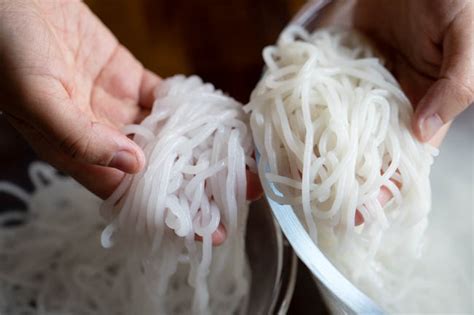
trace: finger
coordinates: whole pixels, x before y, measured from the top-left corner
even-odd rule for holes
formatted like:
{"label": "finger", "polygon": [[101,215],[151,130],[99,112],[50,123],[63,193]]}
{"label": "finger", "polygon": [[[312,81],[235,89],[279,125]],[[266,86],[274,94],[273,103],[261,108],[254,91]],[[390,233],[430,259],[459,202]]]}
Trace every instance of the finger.
{"label": "finger", "polygon": [[93,165],[71,159],[69,156],[51,146],[51,143],[47,140],[38,132],[26,124],[11,117],[8,117],[9,122],[22,134],[40,158],[48,162],[56,168],[61,171],[68,174],[80,183],[87,189],[101,198],[106,199],[116,188],[122,180],[125,174],[121,171],[111,168]]}
{"label": "finger", "polygon": [[[380,189],[379,196],[378,194],[377,199],[381,206],[383,207],[393,198],[393,194],[392,193],[386,186],[382,186]],[[360,211],[356,209],[355,220],[355,224],[356,226],[361,224],[364,223],[364,218]],[[396,185],[396,187],[400,189],[401,185],[401,183],[393,179],[390,180]]]}
{"label": "finger", "polygon": [[[259,199],[262,196],[263,192],[258,176],[258,175],[248,170],[246,171],[247,179],[247,199],[251,201]],[[212,235],[212,241],[214,246],[221,245],[225,240],[227,236],[226,230],[223,224],[219,224],[218,228]],[[196,235],[195,239],[202,242],[202,237]]]}
{"label": "finger", "polygon": [[416,109],[416,106],[420,101],[432,85],[434,78],[427,76],[413,67],[407,59],[401,55],[395,55],[394,60],[393,73],[397,79],[402,89]]}
{"label": "finger", "polygon": [[413,129],[419,140],[425,142],[431,139],[443,125],[447,123],[453,119],[470,105],[474,100],[474,45],[472,33],[472,25],[473,11],[469,3],[454,19],[447,31],[443,44],[443,62],[439,78],[430,88],[418,104],[413,121]]}
{"label": "finger", "polygon": [[106,199],[113,193],[120,183],[125,175],[125,173],[119,170],[112,168],[94,165],[73,161],[67,158],[61,160],[57,159],[51,160],[51,164],[60,170],[68,174],[72,177],[87,189],[102,199]]}
{"label": "finger", "polygon": [[[225,227],[221,224],[220,224],[216,230],[216,231],[213,232],[212,237],[212,243],[214,246],[218,246],[222,244],[226,239],[227,236]],[[202,241],[202,237],[198,235],[195,235],[195,240],[200,241]]]}
{"label": "finger", "polygon": [[[68,96],[66,91],[57,80],[49,80],[45,78],[39,78],[37,83],[33,77],[29,82],[31,87],[38,90],[32,91],[30,95],[40,95],[40,97],[29,99],[29,109],[18,115],[26,120],[49,141],[51,145],[68,156],[73,160],[96,165],[113,167],[128,173],[135,173],[142,169],[145,163],[145,158],[141,149],[131,140],[114,128],[98,122],[91,121],[88,115],[81,110],[78,104],[74,104]],[[42,88],[52,92],[45,94],[37,89]]]}
{"label": "finger", "polygon": [[[449,129],[451,122],[443,125],[441,129],[433,136],[429,142],[431,145],[438,148],[441,144]],[[390,190],[386,186],[382,186],[379,194],[377,199],[382,207],[390,201],[394,197]],[[364,219],[361,213],[356,209],[355,220],[355,225],[357,226],[364,223]],[[399,189],[402,185],[398,181],[392,180],[392,181]]]}
{"label": "finger", "polygon": [[364,218],[361,213],[357,210],[356,209],[355,220],[355,226],[362,225],[360,224],[364,223]]}
{"label": "finger", "polygon": [[143,73],[142,79],[140,87],[139,104],[143,107],[147,108],[151,108],[153,105],[155,97],[154,96],[154,91],[161,81],[161,78],[149,70],[145,69]]}
{"label": "finger", "polygon": [[[377,198],[377,199],[382,207],[390,200],[393,196],[389,189],[388,189],[384,186],[380,187],[380,192]],[[364,218],[360,211],[356,210],[354,221],[356,226],[360,225],[364,223]]]}
{"label": "finger", "polygon": [[450,121],[442,126],[436,133],[428,142],[428,143],[437,148],[439,148],[447,133],[451,125],[452,121]]}
{"label": "finger", "polygon": [[145,69],[141,63],[123,46],[117,45],[114,51],[101,69],[95,80],[90,102],[95,115],[100,118],[100,121],[108,120],[113,126],[118,124],[120,128],[123,124],[138,123],[144,118],[144,113],[153,104],[152,93],[153,86],[156,86],[160,80],[157,76]]}
{"label": "finger", "polygon": [[94,165],[111,167],[129,173],[135,173],[141,170],[145,163],[145,158],[143,153],[139,147],[131,140],[117,130],[101,123],[88,121],[85,118],[83,123],[77,121],[65,131],[65,135],[58,139],[55,139],[59,145],[60,150],[72,159],[81,162],[88,163]]}
{"label": "finger", "polygon": [[393,195],[389,189],[384,186],[382,186],[380,190],[380,192],[377,199],[382,207],[384,206],[392,199]]}

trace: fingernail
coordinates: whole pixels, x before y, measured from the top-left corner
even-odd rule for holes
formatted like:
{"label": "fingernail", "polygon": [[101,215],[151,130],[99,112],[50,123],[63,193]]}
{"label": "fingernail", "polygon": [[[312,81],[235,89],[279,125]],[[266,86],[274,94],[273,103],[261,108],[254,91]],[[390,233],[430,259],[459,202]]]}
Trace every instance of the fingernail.
{"label": "fingernail", "polygon": [[421,123],[421,128],[420,128],[423,141],[427,141],[430,140],[443,125],[443,122],[437,113],[432,115],[424,119]]}
{"label": "fingernail", "polygon": [[138,162],[136,156],[132,153],[128,151],[122,151],[116,152],[112,159],[108,165],[110,167],[118,169],[127,173],[133,173],[136,171]]}

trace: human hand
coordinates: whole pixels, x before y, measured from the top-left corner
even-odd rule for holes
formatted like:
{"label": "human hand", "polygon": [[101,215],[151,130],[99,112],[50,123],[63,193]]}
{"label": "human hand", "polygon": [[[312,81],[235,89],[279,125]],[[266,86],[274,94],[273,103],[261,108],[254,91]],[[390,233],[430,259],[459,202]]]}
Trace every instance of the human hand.
{"label": "human hand", "polygon": [[[425,142],[430,140],[433,145],[438,146],[451,121],[474,101],[474,3],[470,0],[400,0],[396,1],[386,0],[358,0],[355,6],[354,17],[354,25],[375,40],[381,50],[387,58],[389,67],[400,82],[402,88],[415,106],[415,112],[412,124],[413,132],[419,140]],[[443,125],[445,129],[438,133]]]}
{"label": "human hand", "polygon": [[[414,105],[415,111],[412,123],[413,134],[422,142],[428,142],[435,147],[439,147],[453,119],[474,101],[474,27],[473,23],[474,3],[468,0],[401,0],[397,1],[385,0],[334,0],[318,22],[321,26],[333,23],[357,28],[373,40],[385,57],[388,67],[398,80],[402,88]],[[393,196],[386,187],[381,187],[378,200],[383,207]],[[356,225],[363,223],[363,216],[357,210],[355,218]],[[393,181],[399,187],[400,183]]]}
{"label": "human hand", "polygon": [[[54,166],[75,178],[87,188],[102,198],[107,198],[116,188],[125,174],[139,172],[146,162],[143,152],[132,140],[120,133],[120,128],[127,124],[140,122],[153,104],[153,90],[160,81],[159,77],[144,68],[85,5],[80,0],[0,0],[0,108],[6,115],[8,119],[23,135],[39,155]],[[248,172],[248,199],[254,199],[262,194],[257,175]],[[217,245],[223,242],[227,236],[222,224],[213,236],[213,243]]]}
{"label": "human hand", "polygon": [[[416,109],[412,122],[413,133],[421,142],[429,142],[436,147],[440,145],[453,119],[470,105],[474,100],[474,36],[473,32],[474,4],[471,0],[419,0],[415,1],[407,0],[392,1],[388,0],[357,0],[354,12],[354,25],[372,38],[387,58],[388,65]],[[393,197],[387,187],[381,187],[378,199],[382,206]],[[357,225],[363,222],[362,216],[358,212],[355,219]]]}
{"label": "human hand", "polygon": [[59,169],[69,174],[103,199],[112,192],[121,180],[124,174],[138,172],[144,165],[145,159],[140,147],[118,131],[123,125],[139,121],[146,113],[153,101],[152,91],[160,79],[152,73],[146,70],[81,1],[65,1],[0,0],[0,78],[2,85],[0,93],[0,109],[6,114],[8,119],[23,135],[39,155]]}

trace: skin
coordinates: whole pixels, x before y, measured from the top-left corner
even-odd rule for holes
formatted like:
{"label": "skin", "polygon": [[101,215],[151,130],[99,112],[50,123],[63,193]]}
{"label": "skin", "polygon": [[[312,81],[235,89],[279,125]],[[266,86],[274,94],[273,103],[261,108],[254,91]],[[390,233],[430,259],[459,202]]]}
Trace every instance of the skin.
{"label": "skin", "polygon": [[[386,58],[389,68],[397,79],[414,106],[415,112],[412,122],[413,133],[421,142],[428,142],[434,146],[439,147],[453,119],[474,102],[474,2],[470,0],[358,0],[353,11],[353,25],[372,39]],[[378,200],[383,205],[393,197],[386,187],[382,187]],[[356,223],[363,223],[359,213],[356,217]]]}
{"label": "skin", "polygon": [[0,1],[0,46],[2,67],[1,82],[10,85],[2,91],[1,110],[6,114],[8,119],[22,134],[40,156],[61,170],[72,176],[93,192],[103,198],[107,197],[120,182],[125,172],[134,173],[143,168],[145,161],[143,153],[135,143],[118,131],[122,126],[139,121],[152,105],[152,89],[161,81],[158,77],[144,68],[82,2],[74,0],[54,1],[24,1]]}
{"label": "skin", "polygon": [[[412,125],[415,136],[422,142],[430,141],[442,127],[448,124],[458,115],[474,102],[474,2],[470,0],[358,0],[354,13],[354,25],[372,38],[387,58],[390,68],[399,81],[403,89],[414,105],[415,109]],[[435,139],[433,143],[439,146],[439,139]]]}

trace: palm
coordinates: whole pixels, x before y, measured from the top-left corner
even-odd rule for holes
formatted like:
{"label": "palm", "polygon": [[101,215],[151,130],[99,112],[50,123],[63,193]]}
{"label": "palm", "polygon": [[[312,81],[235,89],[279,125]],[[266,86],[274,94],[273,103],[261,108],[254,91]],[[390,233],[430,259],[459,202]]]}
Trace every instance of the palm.
{"label": "palm", "polygon": [[392,69],[404,90],[415,106],[415,111],[412,123],[413,132],[419,140],[438,146],[447,130],[451,121],[474,101],[474,92],[472,82],[474,82],[472,57],[474,53],[473,37],[471,31],[473,12],[473,2],[468,0],[447,1],[443,0],[421,0],[417,1],[403,0],[396,1],[388,0],[358,0],[354,17],[356,26],[369,34],[385,51],[392,64]]}
{"label": "palm", "polygon": [[[74,157],[90,149],[88,143],[104,141],[103,139],[116,139],[117,129],[126,124],[139,121],[151,106],[153,101],[153,88],[159,81],[158,77],[145,69],[116,39],[113,35],[80,0],[44,0],[38,1],[24,0],[24,4],[17,0],[11,7],[8,1],[0,1],[0,43],[8,43],[0,47],[0,57],[6,59],[2,65],[7,67],[6,72],[10,74],[6,80],[15,82],[12,89],[15,94],[10,100],[20,99],[21,105],[8,101],[3,106],[11,121],[40,155],[54,165],[70,174],[100,196],[107,197],[120,181],[124,173],[112,168],[106,168],[79,161]],[[96,135],[101,139],[83,139],[83,134],[77,132],[78,126],[85,128],[97,127]],[[79,141],[83,145],[78,148],[85,151],[77,153]],[[101,182],[97,182],[96,178],[102,178]],[[103,159],[103,166],[108,162]],[[90,137],[91,133],[83,133]]]}
{"label": "palm", "polygon": [[[442,62],[442,35],[447,24],[435,18],[441,14],[436,15],[424,6],[424,2],[409,2],[412,7],[407,14],[398,14],[398,7],[392,4],[384,7],[386,11],[380,12],[381,9],[377,2],[365,1],[355,11],[355,25],[369,34],[379,46],[387,59],[389,66],[397,78],[405,92],[411,100],[416,105],[438,78]],[[442,9],[439,3],[438,8]]]}
{"label": "palm", "polygon": [[[16,34],[17,44],[22,45],[30,45],[29,49],[18,49],[28,54],[17,61],[21,75],[28,87],[33,89],[55,91],[43,96],[50,98],[61,98],[67,104],[78,107],[84,115],[89,116],[92,121],[99,121],[117,127],[136,121],[141,115],[148,100],[140,93],[140,89],[147,77],[146,73],[140,64],[115,38],[87,8],[80,1],[42,1],[38,5],[34,18],[22,31],[24,35]],[[32,58],[27,55],[33,52],[42,58]],[[25,37],[33,40],[19,43]]]}
{"label": "palm", "polygon": [[[408,56],[401,54],[399,50],[387,48],[385,51],[385,55],[387,59],[387,65],[397,79],[406,94],[414,106],[418,103],[427,92],[430,87],[436,82],[437,78],[425,69],[422,63],[414,61],[415,60],[423,59],[423,55]],[[439,71],[440,65],[431,65],[437,68],[432,71]]]}

